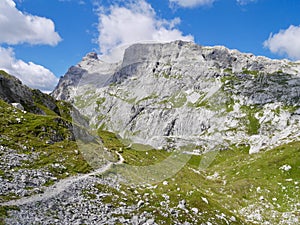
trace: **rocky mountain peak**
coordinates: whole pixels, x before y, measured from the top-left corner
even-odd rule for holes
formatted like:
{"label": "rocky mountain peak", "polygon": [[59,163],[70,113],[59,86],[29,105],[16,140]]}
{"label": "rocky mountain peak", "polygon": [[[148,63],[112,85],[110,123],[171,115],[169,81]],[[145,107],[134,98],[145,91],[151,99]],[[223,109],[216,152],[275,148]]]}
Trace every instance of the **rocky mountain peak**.
{"label": "rocky mountain peak", "polygon": [[137,62],[141,62],[146,60],[149,61],[159,61],[161,57],[162,58],[167,58],[171,59],[174,58],[174,59],[178,58],[180,51],[183,48],[190,48],[197,47],[199,46],[191,42],[179,41],[173,41],[175,42],[166,43],[162,43],[140,44],[134,44],[127,48],[124,53],[122,66],[125,67],[124,66],[132,64]]}
{"label": "rocky mountain peak", "polygon": [[93,59],[98,60],[98,56],[96,52],[92,52],[88,53],[84,58],[83,56],[83,60],[88,60]]}
{"label": "rocky mountain peak", "polygon": [[74,67],[79,70],[80,78],[75,82],[71,82],[77,75],[70,71],[61,79],[60,83],[54,92],[54,97],[59,98],[63,97],[69,101],[73,101],[81,112],[90,118],[91,127],[110,130],[133,141],[151,145],[157,148],[170,148],[191,143],[206,152],[216,147],[216,143],[224,148],[234,145],[247,145],[251,153],[272,146],[276,146],[281,143],[299,139],[299,117],[298,113],[300,102],[300,63],[283,60],[272,60],[268,58],[251,54],[247,54],[221,46],[210,47],[202,46],[189,42],[176,41],[171,43],[134,44],[126,49],[122,62],[113,64],[104,62],[100,60],[84,60]]}

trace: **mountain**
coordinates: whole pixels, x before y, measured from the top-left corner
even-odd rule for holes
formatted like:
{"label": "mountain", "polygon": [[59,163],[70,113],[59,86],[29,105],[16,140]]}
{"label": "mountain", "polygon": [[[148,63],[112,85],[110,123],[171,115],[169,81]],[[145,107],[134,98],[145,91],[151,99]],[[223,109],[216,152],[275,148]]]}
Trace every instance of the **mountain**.
{"label": "mountain", "polygon": [[226,224],[300,224],[299,184],[300,162],[299,119],[299,66],[296,62],[273,60],[219,47],[205,47],[185,42],[177,41],[166,44],[135,44],[127,49],[121,62],[111,64],[101,61],[95,53],[88,53],[81,62],[69,69],[52,94],[55,98],[24,86],[20,81],[3,71],[0,73],[0,224],[181,224],[219,225]]}
{"label": "mountain", "polygon": [[155,148],[164,149],[176,148],[190,144],[199,152],[206,152],[216,148],[229,150],[232,146],[247,145],[251,154],[264,149],[269,149],[291,141],[299,140],[300,99],[300,63],[283,60],[272,60],[265,57],[246,54],[220,46],[212,47],[203,47],[190,42],[176,41],[165,44],[135,44],[126,49],[122,62],[112,64],[100,61],[95,53],[89,53],[78,65],[71,67],[65,76],[61,78],[58,85],[52,94],[55,98],[66,100],[73,103],[79,111],[89,119],[91,129],[99,128],[113,132],[132,142],[149,145]]}

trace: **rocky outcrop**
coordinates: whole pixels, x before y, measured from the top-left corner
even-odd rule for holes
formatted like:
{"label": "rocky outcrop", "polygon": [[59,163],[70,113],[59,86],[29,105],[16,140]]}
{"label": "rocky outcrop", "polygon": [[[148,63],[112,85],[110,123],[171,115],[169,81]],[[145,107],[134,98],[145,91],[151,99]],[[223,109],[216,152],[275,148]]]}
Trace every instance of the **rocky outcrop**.
{"label": "rocky outcrop", "polygon": [[52,95],[59,99],[65,99],[73,103],[85,116],[89,118],[91,127],[105,129],[118,133],[122,137],[137,142],[151,145],[157,148],[171,148],[190,144],[200,151],[207,151],[218,148],[223,149],[235,145],[247,145],[251,153],[287,142],[299,139],[299,126],[300,84],[300,64],[284,60],[272,60],[265,57],[246,54],[220,46],[212,47],[204,47],[188,42],[176,41],[165,44],[135,44],[126,49],[122,62],[114,64],[106,63],[100,60],[93,54],[89,54],[77,65],[71,68],[61,81]]}
{"label": "rocky outcrop", "polygon": [[[57,132],[57,128],[46,129],[47,124],[40,124],[42,128],[42,132],[46,132],[45,135],[40,135],[40,137],[45,136],[49,139],[49,143],[53,143],[62,141],[66,139],[71,140],[75,140],[74,132],[76,132],[77,136],[80,134],[86,138],[89,137],[88,132],[83,128],[88,126],[86,119],[70,104],[66,102],[62,101],[56,101],[53,97],[38,90],[32,89],[22,84],[20,80],[19,80],[13,76],[8,74],[4,71],[0,71],[0,99],[10,104],[15,108],[21,110],[22,113],[30,112],[31,113],[52,116],[52,120],[58,127],[62,127],[66,129],[66,132],[61,133]],[[1,113],[6,110],[5,106],[1,111]],[[77,119],[72,122],[72,117]],[[20,117],[17,119],[21,121]]]}
{"label": "rocky outcrop", "polygon": [[38,90],[34,90],[22,84],[20,80],[8,74],[4,71],[0,71],[0,99],[1,99],[8,103],[17,103],[21,104],[26,111],[38,114],[46,114],[43,108],[46,108],[53,111],[59,115],[60,113],[58,108],[56,104],[56,100],[49,95],[45,94]]}
{"label": "rocky outcrop", "polygon": [[[119,64],[108,64],[104,62],[99,59],[96,53],[92,52],[86,55],[78,65],[70,67],[66,74],[62,77],[60,79],[58,84],[54,90],[51,94],[54,98],[61,100],[68,100],[72,99],[72,96],[76,95],[77,86],[84,83],[85,78],[88,76],[90,81],[96,78],[95,82],[98,83],[99,81],[102,83],[109,82],[108,80],[113,72],[115,71]],[[101,74],[101,77],[97,76]],[[84,79],[81,78],[84,77]]]}

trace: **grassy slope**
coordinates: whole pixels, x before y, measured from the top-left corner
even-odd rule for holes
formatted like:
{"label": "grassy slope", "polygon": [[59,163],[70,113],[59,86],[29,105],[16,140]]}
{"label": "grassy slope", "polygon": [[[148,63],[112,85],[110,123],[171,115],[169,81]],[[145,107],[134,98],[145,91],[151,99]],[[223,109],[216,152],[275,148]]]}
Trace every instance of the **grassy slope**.
{"label": "grassy slope", "polygon": [[[45,108],[46,115],[38,115],[26,112],[16,109],[0,99],[0,145],[6,148],[16,150],[16,154],[21,155],[28,155],[31,160],[21,160],[21,163],[13,166],[7,172],[4,168],[0,168],[0,176],[4,179],[13,179],[11,176],[11,171],[15,171],[27,169],[30,170],[39,170],[48,171],[54,177],[61,179],[74,174],[88,172],[92,169],[78,150],[76,142],[71,140],[72,136],[69,127],[72,123],[70,120],[70,108],[68,103],[61,102],[57,102],[60,112],[63,117],[58,116],[57,114],[49,109]],[[2,220],[7,214],[7,210],[16,208],[14,207],[0,207],[0,225]],[[3,202],[18,198],[16,195],[0,195],[0,201]],[[49,179],[44,185],[50,185],[55,182]],[[0,152],[0,157],[5,157],[5,153]],[[59,163],[59,167],[52,166]],[[28,189],[34,188],[29,185]]]}
{"label": "grassy slope", "polygon": [[[300,142],[294,142],[286,144],[272,150],[250,155],[248,153],[248,147],[231,148],[231,150],[219,152],[211,165],[206,170],[199,170],[199,164],[203,156],[193,156],[185,167],[181,170],[173,177],[168,180],[168,186],[157,182],[157,188],[153,190],[152,197],[149,205],[142,208],[141,210],[151,211],[155,212],[158,219],[161,223],[165,222],[169,223],[170,218],[162,217],[164,210],[159,204],[163,199],[162,194],[168,194],[171,200],[170,207],[176,207],[178,203],[181,199],[185,199],[189,208],[198,208],[200,212],[205,212],[197,219],[197,223],[210,221],[214,224],[225,224],[225,220],[215,216],[218,214],[225,213],[227,220],[234,214],[238,224],[244,223],[251,224],[251,222],[263,223],[265,221],[269,221],[273,224],[284,224],[283,213],[291,213],[295,219],[300,216],[300,209],[299,205],[300,193],[299,189],[300,183]],[[127,164],[136,165],[143,165],[143,161],[152,164],[162,160],[168,157],[168,153],[165,152],[152,150],[146,156],[145,151],[139,151],[128,148],[124,148],[122,154]],[[122,147],[120,141],[112,134],[99,132],[104,139],[104,143],[109,148],[118,148]],[[137,188],[137,193],[132,192],[128,193],[128,184],[124,184],[122,188],[127,194],[126,199],[130,199],[134,202],[139,197],[150,191],[146,188]],[[186,221],[195,222],[190,214],[182,211],[180,222]],[[280,169],[284,165],[288,165],[292,168],[287,171]],[[202,198],[206,198],[210,204],[205,203]],[[155,160],[150,161],[154,156]]]}
{"label": "grassy slope", "polygon": [[[121,185],[119,190],[102,185],[97,186],[99,190],[112,194],[102,200],[116,206],[120,206],[120,198],[126,198],[126,203],[135,205],[140,199],[148,202],[135,212],[140,214],[144,211],[152,212],[155,216],[158,223],[171,223],[175,220],[179,222],[189,221],[193,224],[209,221],[214,224],[226,224],[226,220],[233,224],[251,224],[251,221],[258,221],[248,216],[254,211],[251,206],[258,210],[262,222],[268,220],[273,224],[279,224],[283,219],[283,213],[291,212],[295,217],[299,217],[299,204],[300,162],[300,142],[294,142],[279,147],[270,151],[265,151],[257,154],[249,155],[247,147],[232,148],[231,150],[219,152],[211,165],[206,170],[199,170],[199,164],[203,156],[193,156],[183,169],[171,178],[167,179],[168,185],[163,185],[162,183],[152,184],[153,189],[146,186],[133,186],[125,183]],[[45,116],[28,113],[15,109],[5,102],[0,101],[0,145],[16,149],[23,154],[31,154],[36,151],[39,156],[34,161],[29,163],[25,161],[20,165],[13,168],[16,170],[26,168],[30,169],[43,168],[51,172],[55,177],[62,178],[73,174],[86,172],[91,169],[80,153],[76,153],[77,146],[74,141],[69,140],[70,132],[65,125],[69,118],[64,119],[50,112]],[[171,154],[165,151],[133,149],[129,147],[118,139],[114,134],[104,131],[98,131],[103,140],[104,145],[112,152],[119,151],[124,158],[126,164],[140,166],[154,164],[167,158]],[[168,214],[167,208],[177,208],[179,201],[183,199],[187,202],[186,206],[187,210],[182,209],[178,216]],[[51,139],[53,132],[64,138],[60,141],[48,145],[46,141]],[[66,168],[62,170],[50,167],[54,163],[60,163]],[[9,207],[0,207],[0,215],[5,216]],[[284,171],[279,168],[285,165],[291,166],[290,170]],[[197,208],[200,213],[192,214],[191,208]],[[92,198],[95,194],[86,192],[88,197]],[[9,200],[9,196],[2,196],[5,201]],[[236,222],[230,221],[231,216],[236,218]],[[0,171],[0,176],[5,176],[5,171]],[[162,206],[160,202],[167,202],[167,206]],[[169,203],[165,197],[166,193],[169,198]],[[221,218],[222,212],[226,218]],[[67,115],[66,108],[62,107]],[[202,199],[207,199],[208,203]]]}
{"label": "grassy slope", "polygon": [[[52,112],[47,115],[37,115],[19,110],[0,100],[0,145],[4,147],[16,150],[16,154],[23,155],[36,155],[29,161],[23,160],[21,164],[13,166],[9,169],[16,171],[22,169],[42,169],[51,173],[53,177],[60,179],[77,173],[84,173],[90,171],[91,167],[89,165],[84,159],[80,153],[76,151],[77,147],[76,142],[71,140],[72,135],[68,127],[72,123]],[[0,196],[0,201],[5,201],[10,200],[7,196]],[[7,171],[0,170],[0,175],[5,178]],[[60,163],[60,168],[53,167],[54,163]],[[0,156],[4,156],[4,152],[0,152]]]}

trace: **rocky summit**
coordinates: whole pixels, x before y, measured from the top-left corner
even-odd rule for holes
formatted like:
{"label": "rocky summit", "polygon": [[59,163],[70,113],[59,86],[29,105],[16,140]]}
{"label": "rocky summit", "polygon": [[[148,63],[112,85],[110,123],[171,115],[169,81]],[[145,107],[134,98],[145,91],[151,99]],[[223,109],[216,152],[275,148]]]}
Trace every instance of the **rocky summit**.
{"label": "rocky summit", "polygon": [[299,140],[300,116],[300,63],[283,60],[272,60],[268,58],[251,54],[246,54],[220,46],[212,47],[203,47],[190,42],[177,41],[165,44],[135,44],[126,49],[122,61],[114,64],[104,62],[99,59],[95,53],[90,53],[77,65],[70,68],[66,75],[61,78],[58,85],[52,94],[55,98],[66,100],[73,103],[82,114],[89,118],[91,129],[99,128],[113,132],[135,143],[140,143],[152,146],[157,149],[168,149],[181,146],[192,145],[191,151],[206,152],[215,149],[228,149],[234,146],[245,145],[249,146],[249,152],[254,153],[264,149],[269,149],[291,141]]}
{"label": "rocky summit", "polygon": [[96,224],[158,225],[162,224],[193,225],[263,224],[296,225],[300,224],[300,139],[300,99],[300,63],[283,60],[274,60],[221,47],[204,47],[188,42],[177,41],[164,44],[135,44],[126,49],[121,62],[108,63],[101,60],[96,53],[89,53],[76,65],[71,67],[61,79],[51,96],[26,87],[17,79],[3,71],[0,72],[0,224],[16,225],[21,224]]}

